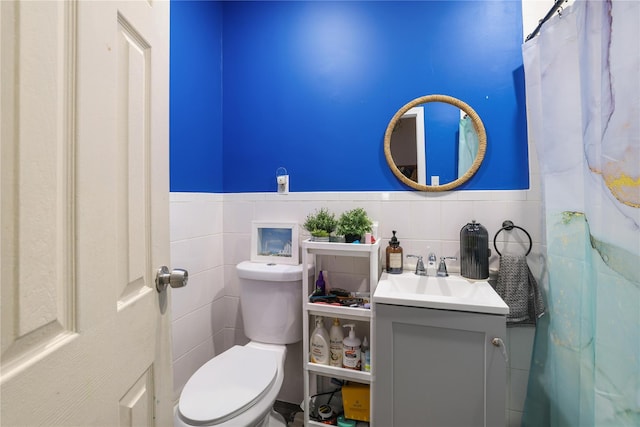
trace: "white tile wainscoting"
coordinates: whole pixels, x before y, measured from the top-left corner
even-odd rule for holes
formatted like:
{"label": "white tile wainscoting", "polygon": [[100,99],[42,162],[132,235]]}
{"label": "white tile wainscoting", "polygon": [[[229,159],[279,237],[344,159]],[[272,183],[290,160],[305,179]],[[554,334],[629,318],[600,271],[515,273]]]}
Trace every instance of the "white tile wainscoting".
{"label": "white tile wainscoting", "polygon": [[[337,214],[355,207],[363,207],[373,219],[379,222],[379,232],[383,249],[395,229],[405,253],[425,255],[432,250],[439,256],[459,256],[459,229],[474,218],[488,229],[491,247],[496,232],[502,225],[503,220],[508,219],[527,230],[533,239],[533,249],[528,258],[533,274],[541,281],[543,261],[541,253],[542,231],[540,191],[534,185],[532,189],[521,191],[466,191],[444,193],[396,192],[361,192],[291,193],[284,195],[273,193],[212,194],[204,193],[171,193],[171,246],[172,266],[189,269],[190,279],[188,287],[172,293],[173,329],[174,386],[176,400],[189,377],[207,360],[236,344],[246,344],[239,307],[239,297],[235,268],[236,263],[249,258],[251,221],[258,220],[304,222],[306,215],[325,206]],[[525,397],[533,337],[533,327],[509,328],[508,334],[510,354],[506,417],[509,426],[519,426]],[[289,345],[284,383],[279,400],[300,404],[302,399],[301,344]],[[523,234],[503,232],[497,237],[500,251],[524,251],[529,243]],[[491,258],[491,267],[497,270],[499,257],[494,253]],[[447,264],[452,271],[459,269],[459,263],[452,261]],[[301,240],[309,235],[301,228]],[[412,268],[407,261],[404,268]]]}

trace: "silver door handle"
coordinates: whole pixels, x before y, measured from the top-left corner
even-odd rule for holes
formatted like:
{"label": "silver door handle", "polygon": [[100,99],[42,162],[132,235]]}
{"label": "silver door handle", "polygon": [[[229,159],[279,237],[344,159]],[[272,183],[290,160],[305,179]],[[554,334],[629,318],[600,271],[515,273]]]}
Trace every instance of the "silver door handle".
{"label": "silver door handle", "polygon": [[159,293],[163,292],[167,287],[168,285],[174,288],[180,288],[186,286],[188,281],[188,274],[187,270],[181,269],[174,269],[170,272],[167,266],[162,266],[157,270],[156,281],[156,288]]}

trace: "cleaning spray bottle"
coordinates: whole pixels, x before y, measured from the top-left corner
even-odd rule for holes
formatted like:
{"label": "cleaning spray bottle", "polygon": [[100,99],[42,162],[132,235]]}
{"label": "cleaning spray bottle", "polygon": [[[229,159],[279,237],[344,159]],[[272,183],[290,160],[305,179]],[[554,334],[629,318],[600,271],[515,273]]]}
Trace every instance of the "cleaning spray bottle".
{"label": "cleaning spray bottle", "polygon": [[324,272],[320,271],[318,278],[316,282],[316,286],[315,293],[313,294],[320,295],[326,295],[326,291],[325,282],[323,277],[323,273]]}
{"label": "cleaning spray bottle", "polygon": [[334,318],[333,324],[330,330],[329,337],[330,335],[330,358],[329,365],[331,366],[342,367],[343,349],[343,344],[344,336],[343,331],[338,318]]}
{"label": "cleaning spray bottle", "polygon": [[310,343],[310,362],[327,365],[329,364],[329,348],[330,342],[328,333],[324,325],[323,316],[316,316],[316,326],[311,336]]}
{"label": "cleaning spray bottle", "polygon": [[343,368],[358,370],[361,370],[361,340],[355,336],[355,324],[346,324],[342,327],[350,327],[349,335],[343,339]]}

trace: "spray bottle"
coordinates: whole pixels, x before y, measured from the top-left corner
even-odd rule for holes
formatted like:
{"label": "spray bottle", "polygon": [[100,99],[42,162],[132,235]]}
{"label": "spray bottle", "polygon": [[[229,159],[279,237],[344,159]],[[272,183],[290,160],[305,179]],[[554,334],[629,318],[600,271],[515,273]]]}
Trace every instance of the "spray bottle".
{"label": "spray bottle", "polygon": [[315,293],[313,294],[320,295],[326,295],[325,281],[324,280],[322,271],[320,271],[318,278],[316,282],[316,286]]}

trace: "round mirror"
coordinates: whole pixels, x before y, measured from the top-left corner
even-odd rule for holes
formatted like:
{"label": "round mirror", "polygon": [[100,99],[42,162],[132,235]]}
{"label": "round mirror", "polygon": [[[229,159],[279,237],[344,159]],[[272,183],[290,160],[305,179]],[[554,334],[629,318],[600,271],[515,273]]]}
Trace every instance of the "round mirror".
{"label": "round mirror", "polygon": [[486,132],[480,117],[469,105],[458,99],[447,95],[428,95],[414,99],[399,109],[388,124],[384,138],[384,151],[387,162],[394,175],[408,186],[421,191],[447,191],[455,188],[467,181],[476,173],[484,158],[486,150]]}

